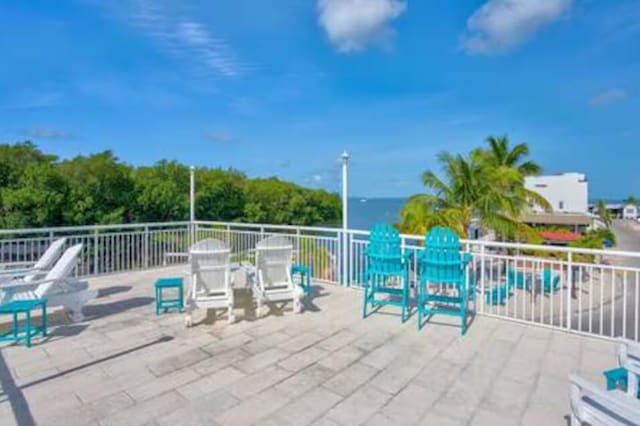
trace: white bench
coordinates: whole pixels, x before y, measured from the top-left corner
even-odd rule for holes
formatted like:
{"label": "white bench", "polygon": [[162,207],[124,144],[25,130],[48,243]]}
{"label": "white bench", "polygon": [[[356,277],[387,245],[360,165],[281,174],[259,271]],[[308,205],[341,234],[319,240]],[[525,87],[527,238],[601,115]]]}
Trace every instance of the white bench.
{"label": "white bench", "polygon": [[607,391],[594,384],[575,375],[569,375],[570,385],[571,425],[587,424],[591,426],[640,426],[640,401],[618,390]]}

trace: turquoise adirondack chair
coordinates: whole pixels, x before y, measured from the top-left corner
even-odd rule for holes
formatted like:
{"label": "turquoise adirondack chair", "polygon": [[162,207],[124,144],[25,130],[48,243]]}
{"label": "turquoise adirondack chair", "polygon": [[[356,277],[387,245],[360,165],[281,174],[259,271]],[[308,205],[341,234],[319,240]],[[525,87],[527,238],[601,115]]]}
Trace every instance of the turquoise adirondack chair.
{"label": "turquoise adirondack chair", "polygon": [[[369,305],[373,308],[386,305],[397,306],[402,309],[401,319],[403,323],[409,317],[409,281],[408,254],[403,256],[399,232],[392,226],[388,224],[376,224],[370,229],[369,244],[366,250],[367,265],[365,275],[363,310],[363,318],[367,318],[367,309]],[[389,285],[389,281],[393,279],[400,279],[400,288]],[[385,296],[377,299],[377,295]]]}
{"label": "turquoise adirondack chair", "polygon": [[[459,236],[450,228],[435,227],[425,236],[425,249],[420,253],[419,270],[419,281],[417,302],[418,320],[418,329],[422,328],[424,317],[439,314],[458,316],[461,318],[461,335],[465,334],[467,326],[468,306],[468,300],[474,296],[474,288],[467,279],[467,266],[471,259],[470,253],[461,254]],[[434,284],[447,287],[449,292],[453,290],[453,295],[442,292],[432,293],[428,286]]]}
{"label": "turquoise adirondack chair", "polygon": [[548,268],[544,268],[541,274],[542,285],[544,292],[549,293],[554,292],[560,289],[560,276],[553,272],[552,268],[546,267]]}
{"label": "turquoise adirondack chair", "polygon": [[506,279],[506,283],[489,289],[485,294],[486,303],[492,305],[505,305],[508,298],[512,297],[514,288],[523,289],[530,291],[531,287],[531,281],[530,277],[526,272],[517,270],[509,267],[507,270]]}

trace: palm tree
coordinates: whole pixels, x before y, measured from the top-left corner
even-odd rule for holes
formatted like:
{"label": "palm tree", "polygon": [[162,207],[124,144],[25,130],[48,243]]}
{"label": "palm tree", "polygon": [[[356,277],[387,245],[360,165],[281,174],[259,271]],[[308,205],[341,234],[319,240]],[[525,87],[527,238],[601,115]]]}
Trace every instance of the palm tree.
{"label": "palm tree", "polygon": [[430,169],[424,172],[422,178],[423,184],[433,192],[411,196],[402,211],[400,227],[403,232],[422,234],[434,226],[446,226],[455,230],[461,235],[466,236],[472,221],[477,218],[485,226],[500,232],[511,235],[523,229],[523,225],[518,221],[516,213],[526,201],[518,191],[505,191],[504,188],[512,188],[522,178],[518,171],[505,167],[496,170],[488,167],[478,151],[474,151],[469,156],[453,155],[445,152],[438,155],[438,162],[442,165],[443,174],[442,178]]}
{"label": "palm tree", "polygon": [[637,206],[640,205],[640,203],[638,199],[635,196],[631,195],[624,200],[624,204],[629,205]]}
{"label": "palm tree", "polygon": [[487,150],[488,158],[494,167],[507,167],[516,169],[523,176],[531,176],[540,175],[542,168],[538,164],[530,160],[525,160],[529,155],[529,146],[525,143],[520,143],[511,148],[507,135],[501,137],[489,136],[486,140],[489,146]]}
{"label": "palm tree", "polygon": [[484,150],[478,150],[478,155],[482,157],[488,166],[497,176],[507,170],[515,171],[518,175],[517,178],[509,180],[510,186],[503,187],[503,190],[517,193],[517,199],[525,202],[521,205],[516,207],[512,213],[519,215],[531,205],[535,204],[548,211],[553,210],[548,201],[538,193],[525,188],[524,183],[524,177],[538,175],[542,172],[541,166],[531,160],[527,159],[529,155],[529,146],[525,143],[521,143],[511,147],[507,135],[500,137],[490,136],[486,140],[489,146]]}
{"label": "palm tree", "polygon": [[609,229],[612,223],[612,219],[610,211],[607,208],[605,201],[601,199],[596,204],[596,211],[597,215],[601,218],[605,225],[607,229]]}

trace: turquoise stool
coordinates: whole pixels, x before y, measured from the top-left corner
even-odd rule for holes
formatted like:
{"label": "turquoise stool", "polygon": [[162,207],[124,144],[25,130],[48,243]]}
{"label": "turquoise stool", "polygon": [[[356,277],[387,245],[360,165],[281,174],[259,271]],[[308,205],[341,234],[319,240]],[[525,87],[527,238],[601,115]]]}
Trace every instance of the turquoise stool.
{"label": "turquoise stool", "polygon": [[292,277],[298,274],[300,279],[297,284],[302,288],[305,294],[309,294],[312,290],[310,281],[311,273],[311,269],[309,266],[298,264],[293,264],[291,268],[291,273]]}
{"label": "turquoise stool", "polygon": [[[47,316],[46,311],[47,299],[34,299],[32,300],[19,300],[10,302],[0,306],[0,314],[9,314],[13,316],[12,326],[9,331],[0,335],[0,341],[25,341],[27,347],[31,348],[31,339],[39,334],[43,337],[47,337]],[[37,309],[41,309],[41,325],[37,326],[33,325],[31,319],[31,311]],[[20,313],[25,316],[25,324],[22,328],[18,325]]]}
{"label": "turquoise stool", "polygon": [[[182,312],[184,307],[183,298],[183,278],[160,278],[155,283],[155,292],[156,302],[155,309],[156,315],[159,315],[162,309],[165,313],[170,309],[176,309],[180,312]],[[166,298],[164,292],[167,289],[177,289],[177,298]]]}
{"label": "turquoise stool", "polygon": [[[627,378],[628,372],[624,367],[619,367],[614,369],[608,370],[603,372],[607,383],[607,390],[612,390],[619,389],[625,392],[627,391],[628,377]],[[637,397],[640,398],[640,389],[639,389]]]}

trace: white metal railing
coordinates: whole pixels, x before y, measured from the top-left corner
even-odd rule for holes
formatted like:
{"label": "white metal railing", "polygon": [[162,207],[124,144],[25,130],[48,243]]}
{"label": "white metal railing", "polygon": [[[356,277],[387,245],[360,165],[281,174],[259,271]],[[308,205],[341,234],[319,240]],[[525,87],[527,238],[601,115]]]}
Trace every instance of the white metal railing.
{"label": "white metal railing", "polygon": [[[463,249],[473,254],[469,269],[469,284],[476,287],[475,311],[479,314],[587,334],[608,337],[624,336],[639,341],[640,334],[640,252],[580,249],[511,243],[462,240]],[[54,238],[66,236],[69,244],[84,243],[84,248],[78,274],[84,276],[122,272],[185,262],[187,249],[193,241],[209,237],[225,240],[230,244],[234,261],[252,261],[256,243],[264,237],[276,234],[286,236],[294,242],[297,262],[310,266],[315,280],[358,287],[363,284],[366,266],[365,250],[368,243],[368,231],[348,230],[343,240],[343,230],[335,228],[196,221],[180,222],[6,230],[0,230],[0,264],[10,262],[35,262]],[[402,235],[404,250],[410,253],[410,284],[415,287],[418,268],[418,252],[422,250],[424,236]],[[504,305],[486,295],[492,293],[504,297]],[[545,274],[551,277],[550,285],[545,285]],[[556,289],[553,285],[556,276],[558,284]]]}

